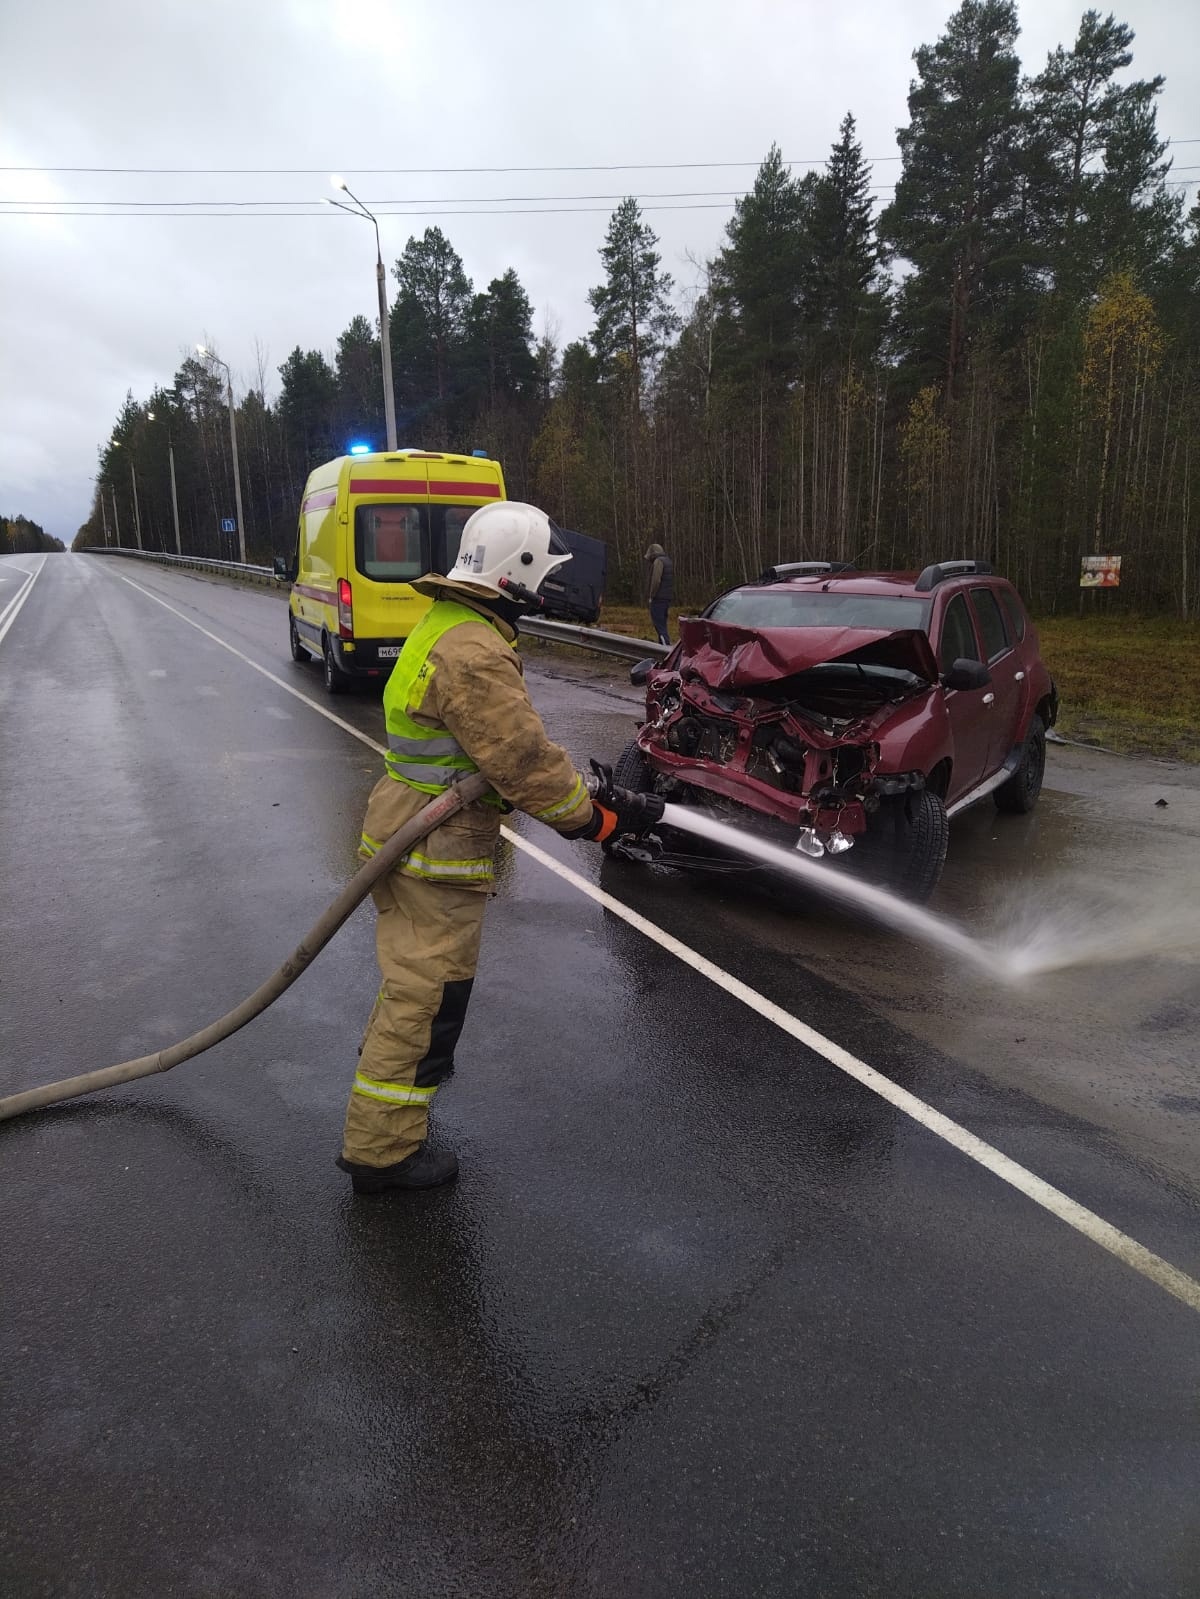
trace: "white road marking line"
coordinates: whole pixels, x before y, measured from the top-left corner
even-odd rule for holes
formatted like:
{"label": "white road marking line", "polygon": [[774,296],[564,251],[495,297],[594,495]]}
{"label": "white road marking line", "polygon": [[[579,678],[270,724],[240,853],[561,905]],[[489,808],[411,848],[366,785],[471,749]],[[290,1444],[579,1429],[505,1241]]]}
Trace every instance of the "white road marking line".
{"label": "white road marking line", "polygon": [[111,573],[122,581],[153,600],[178,618],[227,651],[280,688],[360,741],[382,754],[383,748],[368,736],[312,699],[301,691],[247,656],[231,644],[192,619],[153,592],[122,573]]}
{"label": "white road marking line", "polygon": [[0,614],[0,643],[4,639],[24,604],[48,557],[44,555],[41,564],[31,573],[18,568],[28,580]]}
{"label": "white road marking line", "polygon": [[[1200,1312],[1200,1283],[1096,1214],[842,1048],[761,994],[504,825],[500,830],[508,841],[727,993],[1013,1188],[1195,1311]],[[306,705],[382,755],[385,747],[290,685],[132,579],[115,574]]]}

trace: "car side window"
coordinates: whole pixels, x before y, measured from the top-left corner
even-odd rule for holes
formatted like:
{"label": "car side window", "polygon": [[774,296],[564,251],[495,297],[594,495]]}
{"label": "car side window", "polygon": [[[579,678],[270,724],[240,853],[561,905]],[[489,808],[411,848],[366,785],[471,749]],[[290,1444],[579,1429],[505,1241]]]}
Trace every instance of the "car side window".
{"label": "car side window", "polygon": [[1011,624],[1014,637],[1018,641],[1022,641],[1025,635],[1026,625],[1025,614],[1021,602],[1015,594],[1008,590],[1001,589],[1000,593]]}
{"label": "car side window", "polygon": [[960,593],[951,598],[942,621],[940,655],[943,669],[948,670],[958,658],[979,662],[980,655],[965,597]]}
{"label": "car side window", "polygon": [[988,663],[992,662],[1011,647],[1005,620],[995,595],[990,589],[976,588],[971,591]]}

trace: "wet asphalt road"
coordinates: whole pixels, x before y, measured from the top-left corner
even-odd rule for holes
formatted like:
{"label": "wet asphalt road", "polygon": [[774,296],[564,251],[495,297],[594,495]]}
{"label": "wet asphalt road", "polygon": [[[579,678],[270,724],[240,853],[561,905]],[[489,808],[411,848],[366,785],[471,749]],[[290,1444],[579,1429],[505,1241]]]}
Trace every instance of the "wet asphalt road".
{"label": "wet asphalt road", "polygon": [[[173,1074],[0,1127],[0,1594],[30,1596],[662,1595],[1167,1596],[1200,1594],[1200,1316],[783,1033],[535,861],[505,845],[472,1012],[435,1123],[464,1161],[455,1190],[356,1202],[333,1164],[354,1050],[376,984],[370,912],[361,911],[295,989],[248,1030]],[[353,871],[358,822],[380,760],[370,748],[252,669],[252,661],[377,739],[378,698],[325,699],[317,673],[289,663],[279,596],[100,558],[53,556],[0,646],[0,1093],[120,1060],[173,1041],[229,1007],[274,967]],[[814,906],[798,910],[737,886],[614,864],[522,821],[530,840],[1188,1273],[1200,1276],[1196,963],[1148,957],[1061,974],[1014,995]],[[1200,784],[1189,770],[1056,749],[1042,806],[1028,823],[981,808],[955,825],[940,908],[993,925],[1010,890],[1060,908],[1101,871],[1135,928],[1145,902],[1196,901]],[[617,754],[637,710],[627,686],[582,681],[575,663],[539,655],[530,676],[550,728],[577,756]],[[28,556],[0,564],[0,618],[13,593]]]}

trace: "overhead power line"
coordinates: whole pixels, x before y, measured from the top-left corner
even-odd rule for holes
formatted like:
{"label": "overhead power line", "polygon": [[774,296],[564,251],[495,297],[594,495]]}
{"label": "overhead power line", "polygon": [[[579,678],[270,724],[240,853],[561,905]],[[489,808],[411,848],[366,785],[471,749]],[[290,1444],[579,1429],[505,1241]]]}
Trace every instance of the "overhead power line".
{"label": "overhead power line", "polygon": [[[142,210],[161,211],[207,208],[211,211],[263,210],[308,205],[323,207],[326,203],[321,197],[308,201],[294,198],[242,200],[225,199],[189,200],[176,199],[147,201],[54,198],[45,201],[14,197],[0,199],[0,206],[56,208],[93,207],[101,209],[123,208],[133,215]],[[408,209],[386,214],[420,214],[422,208],[434,206],[504,206],[605,201],[620,201],[628,197],[626,193],[614,193],[475,196],[438,196],[384,200],[368,198],[365,203],[374,207],[400,207]],[[737,199],[747,192],[742,189],[729,190],[675,191],[636,191],[633,196],[637,201],[661,200]],[[871,192],[887,192],[895,189],[895,184],[875,184],[867,186]],[[1200,170],[1198,163],[1173,168],[1179,172]],[[1197,181],[1171,179],[1167,182],[1184,185]]]}
{"label": "overhead power line", "polygon": [[[61,197],[52,200],[38,201],[22,198],[0,199],[0,205],[72,205],[104,207],[116,206],[139,210],[176,206],[183,208],[206,206],[248,209],[308,204],[324,207],[325,200],[299,201],[294,197],[283,200],[177,200],[151,201],[83,199],[71,201]],[[627,193],[618,193],[453,197],[423,197],[385,200],[368,198],[364,203],[370,206],[512,205],[532,203],[620,201],[629,197]],[[747,191],[734,190],[677,191],[635,193],[633,197],[639,200],[673,200],[740,197]],[[894,184],[870,185],[874,189],[892,189]]]}
{"label": "overhead power line", "polygon": [[[65,217],[70,218],[155,219],[166,217],[202,218],[221,217],[236,219],[270,219],[292,217],[315,219],[334,216],[333,211],[301,210],[284,211],[225,210],[205,211],[196,209],[137,211],[108,210],[96,211],[57,209],[22,209],[0,209],[0,217],[15,216]],[[577,214],[611,215],[611,208],[604,206],[568,206],[532,208],[506,207],[492,210],[478,209],[449,209],[394,211],[377,210],[376,215],[382,217],[542,215]],[[649,205],[642,208],[646,212],[716,210],[729,211],[731,202],[701,202],[697,203]]]}
{"label": "overhead power line", "polygon": [[[761,159],[752,161],[682,162],[542,166],[498,166],[399,168],[364,168],[346,164],[315,168],[210,168],[92,167],[73,166],[61,167],[0,166],[0,172],[97,173],[102,174],[215,176],[236,175],[286,175],[327,177],[332,170],[365,176],[460,175],[640,171],[701,170],[740,167],[757,169],[763,163]],[[784,164],[811,166],[824,164],[829,158],[827,153],[821,156],[805,160],[791,159]],[[900,155],[863,159],[869,161],[900,161]]]}
{"label": "overhead power line", "polygon": [[[657,162],[562,165],[525,165],[404,168],[369,168],[343,162],[312,168],[179,168],[75,166],[0,166],[0,172],[29,173],[83,173],[137,175],[184,175],[188,176],[269,175],[325,176],[333,170],[362,175],[437,175],[696,170],[740,167],[757,169],[763,163],[760,158],[753,161]],[[791,166],[818,166],[829,159],[829,150],[815,158],[789,158],[784,164]],[[885,156],[863,158],[870,163],[893,162],[903,159],[897,153]],[[1163,141],[1168,146],[1200,143],[1200,136]]]}
{"label": "overhead power line", "polygon": [[[308,209],[282,209],[297,202],[166,202],[140,203],[137,209],[123,209],[125,202],[106,202],[108,209],[85,209],[100,202],[27,202],[0,200],[0,217],[56,217],[82,219],[100,218],[148,220],[164,218],[204,219],[223,218],[229,219],[334,218],[335,212],[313,204]],[[406,209],[383,209],[394,202],[375,202],[377,217],[405,218],[475,216],[531,216],[573,214],[612,215],[607,205],[518,206],[496,203],[489,209],[469,204],[458,206],[439,203],[402,202]],[[641,205],[641,210],[648,213],[675,211],[729,210],[740,195],[731,191],[727,200]],[[1200,179],[1167,180],[1167,187],[1200,187]],[[273,209],[257,209],[268,204]],[[887,190],[892,186],[874,186]]]}

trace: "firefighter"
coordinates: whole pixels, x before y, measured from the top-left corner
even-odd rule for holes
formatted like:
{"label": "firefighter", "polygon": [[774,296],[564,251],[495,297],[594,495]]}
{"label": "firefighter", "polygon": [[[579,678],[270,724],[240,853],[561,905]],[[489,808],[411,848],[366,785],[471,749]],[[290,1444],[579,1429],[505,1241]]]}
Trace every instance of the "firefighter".
{"label": "firefighter", "polygon": [[448,575],[428,574],[411,585],[434,602],[403,648],[385,689],[386,770],[368,800],[359,853],[367,860],[422,806],[464,775],[479,770],[495,792],[466,807],[419,843],[374,890],[381,987],[368,1023],[349,1100],[339,1166],[350,1175],[355,1193],[433,1187],[457,1176],[457,1157],[426,1145],[428,1113],[437,1087],[451,1069],[476,970],[484,908],[493,877],[493,857],[503,811],[517,807],[568,837],[602,842],[618,834],[646,832],[663,814],[658,798],[610,788],[602,803],[593,801],[566,752],[550,740],[528,696],[516,643],[516,621],[525,607],[504,590],[507,583],[535,593],[544,579],[571,558],[552,522],[537,507],[500,501],[474,512],[465,525],[458,560]]}

